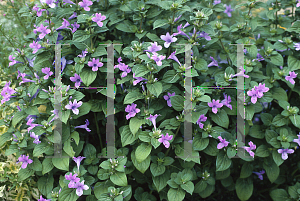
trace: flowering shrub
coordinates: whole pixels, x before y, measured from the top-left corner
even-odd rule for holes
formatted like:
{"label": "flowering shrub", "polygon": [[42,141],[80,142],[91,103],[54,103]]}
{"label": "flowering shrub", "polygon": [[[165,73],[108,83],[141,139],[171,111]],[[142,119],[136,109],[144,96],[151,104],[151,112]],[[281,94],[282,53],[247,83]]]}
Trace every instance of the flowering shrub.
{"label": "flowering shrub", "polygon": [[[4,70],[8,74],[17,71],[1,90],[3,111],[10,110],[13,112],[0,122],[9,129],[0,136],[0,146],[8,156],[14,153],[21,164],[17,179],[25,183],[36,178],[36,186],[41,194],[38,200],[64,200],[68,201],[83,200],[200,200],[205,197],[209,200],[247,200],[251,199],[298,200],[300,188],[296,174],[299,168],[297,149],[300,144],[300,119],[298,98],[300,94],[298,76],[300,68],[299,52],[300,40],[299,4],[294,1],[269,1],[265,3],[251,0],[245,3],[226,5],[219,0],[211,1],[145,1],[99,1],[43,0],[21,8],[18,13],[35,21],[30,34],[26,37],[28,44],[25,48],[14,46],[15,50],[8,57],[10,62]],[[110,52],[118,63],[114,62],[114,122],[110,122],[107,82],[110,74],[109,56]],[[61,86],[58,90],[55,86],[60,76],[55,71],[55,44],[61,44]],[[61,157],[57,157],[57,120],[60,116],[62,122]],[[236,134],[240,132],[237,116],[245,120],[244,130],[245,140],[239,142]],[[244,66],[238,65],[240,58],[236,47],[229,44],[244,44]],[[110,124],[114,125],[115,137],[108,139],[105,127]],[[192,102],[192,118],[188,120],[185,109],[186,102]],[[244,80],[244,97],[238,97],[239,79]],[[190,62],[183,53],[189,54],[184,44],[192,45]],[[191,77],[192,92],[186,91],[186,79]],[[187,137],[187,122],[192,124],[192,138]],[[57,109],[57,91],[61,92],[61,110]],[[264,9],[258,16],[251,16],[251,9]],[[290,8],[296,12],[279,14],[279,10]],[[112,138],[114,147],[114,158],[109,157]],[[113,43],[114,52],[104,46]],[[14,107],[9,106],[15,102],[20,104]],[[186,72],[192,72],[190,77]]]}

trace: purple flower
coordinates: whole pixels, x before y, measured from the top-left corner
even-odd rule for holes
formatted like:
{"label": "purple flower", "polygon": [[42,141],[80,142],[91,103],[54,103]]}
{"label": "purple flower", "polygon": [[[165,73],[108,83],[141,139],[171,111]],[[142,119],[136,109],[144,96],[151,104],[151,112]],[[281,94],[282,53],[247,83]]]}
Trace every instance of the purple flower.
{"label": "purple flower", "polygon": [[79,168],[81,161],[85,158],[87,157],[78,156],[77,158],[75,157],[73,157],[73,159],[76,163],[77,165],[78,171],[79,173]]}
{"label": "purple flower", "polygon": [[163,133],[161,137],[161,138],[158,139],[159,142],[163,143],[166,148],[169,148],[170,144],[169,141],[173,139],[173,135],[169,136],[169,135],[170,134],[166,133],[165,137]]}
{"label": "purple flower", "polygon": [[81,25],[77,24],[77,22],[73,22],[75,23],[70,25],[73,27],[72,33],[74,33],[76,30],[77,32],[77,30],[80,26]]}
{"label": "purple flower", "polygon": [[[300,49],[300,42],[298,43],[294,43],[295,45],[294,46],[296,51],[299,51]],[[300,4],[300,1],[299,3],[296,5]]]}
{"label": "purple flower", "polygon": [[204,114],[202,114],[201,116],[200,114],[199,120],[198,118],[197,123],[202,130],[204,125],[205,124],[200,123],[203,122],[205,122],[207,119],[208,118],[204,116]]}
{"label": "purple flower", "polygon": [[31,9],[37,12],[37,16],[40,17],[41,16],[43,11],[46,11],[46,9],[40,9],[37,5],[36,3],[35,6]]}
{"label": "purple flower", "polygon": [[78,3],[80,7],[83,7],[85,11],[90,11],[89,5],[90,6],[93,4],[92,1],[87,0],[83,0],[83,1]]}
{"label": "purple flower", "polygon": [[170,107],[172,107],[171,101],[170,97],[175,96],[175,92],[172,93],[172,94],[168,92],[168,95],[164,95],[164,99],[167,100],[167,105]]}
{"label": "purple flower", "polygon": [[286,76],[285,79],[291,83],[293,86],[295,83],[295,81],[293,79],[297,77],[297,74],[293,71],[291,72],[290,70],[289,75],[290,76]]}
{"label": "purple flower", "polygon": [[87,127],[89,124],[89,122],[87,118],[85,122],[86,122],[86,124],[74,127],[76,128],[74,129],[78,128],[82,128],[85,129],[89,132],[91,132],[91,130]]}
{"label": "purple flower", "polygon": [[218,136],[218,138],[220,141],[220,143],[218,143],[217,148],[218,149],[222,149],[223,147],[227,147],[229,143],[230,142],[226,141],[225,137],[223,140],[221,136]]}
{"label": "purple flower", "polygon": [[[249,78],[249,76],[244,74],[245,70],[243,67],[238,68],[241,70],[240,72],[234,75],[231,75],[232,78],[238,76],[244,76],[245,78]],[[246,49],[245,48],[245,50],[246,50]]]}
{"label": "purple flower", "polygon": [[222,104],[226,106],[232,110],[232,105],[230,104],[231,100],[231,97],[228,95],[224,93],[225,94],[223,94],[225,99],[221,101]]}
{"label": "purple flower", "polygon": [[42,39],[46,36],[45,35],[49,34],[51,31],[51,30],[46,28],[49,26],[45,26],[45,28],[42,23],[40,26],[41,27],[37,27],[36,32],[41,32],[41,34],[39,34],[39,38]]}
{"label": "purple flower", "polygon": [[65,5],[67,3],[71,4],[75,4],[75,3],[69,0],[63,0],[64,3],[62,4]]}
{"label": "purple flower", "polygon": [[18,164],[19,162],[23,162],[21,168],[24,169],[28,166],[27,165],[32,163],[34,161],[30,159],[29,160],[29,156],[23,155],[22,155],[18,158],[18,162],[15,163]]}
{"label": "purple flower", "polygon": [[47,75],[44,76],[44,78],[46,81],[49,77],[49,75],[50,77],[53,73],[49,67],[44,67],[46,68],[42,68],[42,72]]}
{"label": "purple flower", "polygon": [[181,17],[183,15],[178,16],[178,17],[174,19],[174,22],[178,21]]}
{"label": "purple flower", "polygon": [[148,50],[144,50],[144,51],[154,53],[152,52],[160,51],[162,48],[162,46],[158,45],[157,42],[153,42],[155,43],[149,43],[152,45],[148,47]]}
{"label": "purple flower", "polygon": [[[61,64],[62,70],[60,71],[64,72],[63,71],[66,66],[66,64],[71,64],[74,62],[72,60],[68,60],[68,62],[65,58],[65,57],[64,55],[61,59]],[[52,65],[55,65],[55,59],[53,63]],[[55,70],[55,67],[54,68]]]}
{"label": "purple flower", "polygon": [[[207,40],[210,41],[211,39],[211,38],[207,32],[206,34],[203,30],[197,38],[199,37],[203,37]],[[198,33],[199,33],[199,32],[198,31]]]}
{"label": "purple flower", "polygon": [[76,17],[77,17],[77,13],[76,12],[72,12],[74,13],[68,18],[70,20]]}
{"label": "purple flower", "polygon": [[75,82],[75,87],[78,88],[79,88],[80,85],[82,81],[80,77],[80,74],[79,76],[76,72],[74,76],[75,77],[70,77],[70,80],[73,82]]}
{"label": "purple flower", "polygon": [[119,64],[114,66],[114,68],[119,68],[119,70],[123,71],[122,75],[121,76],[122,78],[127,76],[127,74],[131,72],[131,69],[127,67],[129,66],[124,64],[126,63],[121,63],[122,59],[120,56],[118,59]]}
{"label": "purple flower", "polygon": [[218,66],[218,62],[211,56],[209,57],[213,60],[208,66],[208,67],[213,66]]}
{"label": "purple flower", "polygon": [[300,0],[298,0],[298,4],[297,2],[296,7],[300,7]]}
{"label": "purple flower", "polygon": [[229,16],[227,17],[231,17],[231,12],[234,10],[231,9],[231,5],[227,6],[225,3],[226,9],[224,12],[225,13]]}
{"label": "purple flower", "polygon": [[29,134],[30,130],[32,130],[34,127],[39,126],[44,126],[39,124],[35,124],[31,123],[35,120],[31,117],[30,117],[27,122],[26,125],[31,126],[27,129]]}
{"label": "purple flower", "polygon": [[263,92],[265,92],[269,91],[269,88],[265,87],[265,84],[261,85],[263,84],[259,83],[259,86],[256,86],[254,87],[257,92],[258,96],[258,98],[264,97],[263,96]]}
{"label": "purple flower", "polygon": [[263,170],[259,172],[254,172],[253,170],[253,174],[254,173],[257,175],[260,180],[263,180],[263,176],[262,175],[266,172]]}
{"label": "purple flower", "polygon": [[83,190],[87,190],[90,188],[86,185],[84,185],[84,179],[82,182],[78,182],[72,187],[75,188],[76,188],[76,193],[79,197],[80,196],[83,194]]}
{"label": "purple flower", "polygon": [[150,58],[150,54],[147,52],[146,51],[147,56],[151,59],[153,59],[159,67],[160,66],[162,65],[162,59],[163,61],[166,57],[167,56],[159,55],[155,52],[153,54],[151,58]]}
{"label": "purple flower", "polygon": [[213,99],[212,102],[208,103],[208,106],[211,107],[212,107],[212,112],[216,114],[218,111],[217,107],[218,108],[220,108],[224,105],[221,103],[219,103],[220,100],[215,101],[215,99]]}
{"label": "purple flower", "polygon": [[32,41],[34,42],[28,45],[30,46],[28,47],[33,48],[33,52],[31,53],[35,54],[38,50],[42,48],[40,44],[37,43],[39,42]]}
{"label": "purple flower", "polygon": [[126,118],[127,120],[136,115],[136,113],[139,113],[140,111],[140,109],[136,108],[137,104],[132,103],[131,105],[127,105],[126,110],[125,108],[125,112],[129,112],[130,113],[126,115]]}
{"label": "purple flower", "polygon": [[171,36],[168,31],[166,35],[161,35],[160,38],[165,41],[164,46],[166,48],[168,48],[172,42],[176,42],[177,40],[177,38],[173,37],[172,38],[173,34]]}
{"label": "purple flower", "polygon": [[106,19],[106,16],[102,15],[101,17],[101,13],[96,13],[96,15],[95,13],[96,17],[94,17],[93,16],[92,21],[97,23],[99,27],[102,27],[103,25],[102,21]]}
{"label": "purple flower", "polygon": [[176,54],[176,50],[172,53],[171,54],[168,58],[169,59],[173,59],[175,61],[181,66],[181,64],[178,59],[175,55]]}
{"label": "purple flower", "polygon": [[180,35],[186,36],[189,40],[191,38],[180,29],[184,28],[183,29],[188,26],[189,26],[189,24],[187,21],[186,26],[185,24],[183,28],[182,25],[182,24],[177,27],[177,31],[179,32],[173,34],[173,36],[175,36],[179,34]]}
{"label": "purple flower", "polygon": [[255,150],[256,149],[256,145],[252,143],[254,142],[251,141],[248,143],[250,147],[243,146],[242,148],[244,148],[250,155],[251,156],[254,158],[254,152],[250,150]]}
{"label": "purple flower", "polygon": [[40,199],[37,200],[40,201],[51,201],[51,199],[45,199],[41,196],[43,195],[40,195]]}
{"label": "purple flower", "polygon": [[86,48],[84,51],[81,52],[83,53],[77,56],[78,57],[82,58],[85,57],[88,52]]}
{"label": "purple flower", "polygon": [[150,116],[151,117],[145,118],[151,121],[156,131],[156,119],[158,116],[162,116],[159,114],[155,114],[154,117],[151,113]]}
{"label": "purple flower", "polygon": [[148,80],[147,79],[140,77],[135,77],[135,73],[133,73],[133,78],[138,80],[133,81],[133,84],[134,86],[140,82],[144,80]]}
{"label": "purple flower", "polygon": [[214,0],[213,6],[214,5],[221,3],[221,0]]}
{"label": "purple flower", "polygon": [[257,101],[258,95],[258,92],[254,89],[256,88],[253,88],[246,93],[248,94],[246,95],[251,96],[251,101],[254,105]]}
{"label": "purple flower", "polygon": [[65,179],[68,180],[70,180],[70,183],[68,185],[69,188],[73,188],[75,183],[75,182],[79,182],[80,180],[80,178],[77,178],[77,174],[75,173],[72,177],[72,173],[68,174],[70,175],[65,175]]}
{"label": "purple flower", "polygon": [[10,100],[12,94],[17,92],[13,89],[9,87],[9,86],[11,82],[10,80],[10,82],[6,82],[5,86],[4,87],[1,92],[1,94],[3,97],[2,101],[1,99],[1,104],[4,104],[5,102]]}
{"label": "purple flower", "polygon": [[71,25],[70,24],[67,20],[63,18],[62,26],[61,26],[55,30],[63,29],[67,29],[66,28],[71,30],[71,28],[67,27]]}
{"label": "purple flower", "polygon": [[41,4],[42,4],[46,3],[49,7],[54,8],[55,6],[54,0],[40,0]]}
{"label": "purple flower", "polygon": [[300,145],[300,132],[298,136],[297,134],[298,138],[299,139],[295,139],[292,141],[298,143],[299,147]]}
{"label": "purple flower", "polygon": [[99,58],[97,59],[93,58],[93,60],[88,62],[88,66],[91,67],[92,67],[92,71],[97,71],[99,67],[102,67],[103,65],[103,63],[101,62],[99,62]]}
{"label": "purple flower", "polygon": [[294,153],[294,150],[292,149],[278,149],[278,153],[281,154],[282,154],[282,159],[285,160],[288,158],[288,154]]}
{"label": "purple flower", "polygon": [[36,135],[35,134],[34,132],[30,132],[30,137],[34,138],[35,140],[34,139],[33,143],[38,144],[42,142],[40,141],[39,140],[40,136]]}
{"label": "purple flower", "polygon": [[9,55],[9,59],[11,62],[10,61],[9,66],[11,66],[17,63],[23,63],[15,60],[14,59],[16,58],[12,56],[14,55]]}
{"label": "purple flower", "polygon": [[82,101],[79,101],[78,104],[76,98],[73,103],[70,101],[69,100],[69,104],[64,107],[67,109],[71,109],[72,110],[74,114],[78,115],[79,113],[79,109],[76,109],[82,105]]}

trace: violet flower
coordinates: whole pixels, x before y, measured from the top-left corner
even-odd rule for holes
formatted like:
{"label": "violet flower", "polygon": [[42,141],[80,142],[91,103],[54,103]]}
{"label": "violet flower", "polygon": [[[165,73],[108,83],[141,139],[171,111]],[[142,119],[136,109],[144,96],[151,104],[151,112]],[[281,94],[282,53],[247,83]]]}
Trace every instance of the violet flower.
{"label": "violet flower", "polygon": [[197,123],[202,130],[204,125],[205,124],[200,123],[203,122],[205,122],[207,119],[208,118],[204,116],[204,114],[202,114],[201,116],[200,114],[199,120],[198,118]]}
{"label": "violet flower", "polygon": [[134,86],[140,82],[144,80],[148,80],[142,77],[135,77],[135,73],[133,73],[133,78],[138,80],[133,81],[133,84]]}
{"label": "violet flower", "polygon": [[[198,37],[196,38],[203,37],[208,41],[212,40],[211,39],[211,38],[208,33],[207,33],[203,31],[202,31]],[[199,32],[198,31],[198,33],[199,33]]]}
{"label": "violet flower", "polygon": [[55,30],[64,29],[70,29],[71,31],[71,28],[67,27],[71,25],[70,24],[66,19],[62,18],[63,19],[62,26],[59,27]]}
{"label": "violet flower", "polygon": [[[64,55],[61,59],[61,64],[62,70],[61,71],[62,73],[65,68],[67,63],[68,64],[72,64],[73,62],[73,60],[66,60],[65,56]],[[55,61],[55,59],[53,63],[53,64],[51,65],[55,65]],[[54,66],[54,70],[55,68],[55,66]]]}
{"label": "violet flower", "polygon": [[93,60],[88,62],[88,66],[91,67],[92,67],[92,71],[98,71],[98,68],[103,66],[103,63],[99,61],[99,57],[98,59],[93,58]]}
{"label": "violet flower", "polygon": [[156,132],[156,119],[158,116],[162,116],[160,114],[156,114],[154,115],[150,114],[150,117],[146,118],[147,119],[151,121],[155,129]]}
{"label": "violet flower", "polygon": [[34,132],[30,132],[30,137],[34,138],[35,140],[34,139],[33,143],[38,144],[42,142],[40,140],[39,142],[40,135],[38,136],[37,134],[36,136]]}
{"label": "violet flower", "polygon": [[265,83],[262,85],[260,82],[259,85],[260,86],[256,86],[254,87],[257,92],[258,96],[258,98],[264,97],[263,96],[263,92],[268,92],[269,90],[269,88],[267,87],[265,87]]}
{"label": "violet flower", "polygon": [[140,109],[136,108],[137,104],[132,103],[131,105],[127,105],[126,110],[125,108],[125,112],[129,112],[130,113],[126,115],[126,118],[127,120],[136,115],[136,113],[139,113],[140,111]]}
{"label": "violet flower", "polygon": [[40,17],[41,16],[43,11],[46,11],[46,9],[40,9],[37,5],[36,3],[35,6],[31,9],[37,12],[37,16]]}
{"label": "violet flower", "polygon": [[227,147],[229,143],[230,142],[226,141],[225,137],[223,140],[221,136],[218,136],[218,138],[220,141],[220,143],[218,143],[217,148],[218,149],[222,149],[223,147]]}
{"label": "violet flower", "polygon": [[80,196],[83,194],[83,190],[87,190],[90,188],[86,185],[84,185],[84,179],[82,182],[78,182],[72,187],[75,188],[76,188],[76,193],[79,197]]}
{"label": "violet flower", "polygon": [[33,48],[33,52],[31,53],[35,54],[38,50],[42,48],[43,47],[39,44],[37,43],[39,42],[32,41],[34,42],[28,45],[30,46],[28,47]]}
{"label": "violet flower", "polygon": [[152,45],[148,47],[148,50],[144,50],[144,51],[154,53],[154,52],[162,50],[162,46],[158,45],[157,42],[153,42],[155,43],[149,43]]}
{"label": "violet flower", "polygon": [[180,19],[182,15],[179,16],[174,19],[174,23]]}
{"label": "violet flower", "polygon": [[40,0],[41,4],[42,4],[46,3],[49,7],[54,8],[56,6],[54,2],[54,0]]}
{"label": "violet flower", "polygon": [[285,160],[288,158],[288,154],[294,153],[294,150],[292,149],[278,149],[278,153],[281,154],[282,154],[282,159]]}
{"label": "violet flower", "polygon": [[80,26],[81,25],[77,24],[76,20],[73,25],[72,23],[71,26],[73,27],[72,32],[73,33],[77,31],[77,30]]}
{"label": "violet flower", "polygon": [[87,48],[83,51],[81,52],[83,53],[77,56],[78,57],[82,58],[85,57],[87,53],[88,53]]}
{"label": "violet flower", "polygon": [[224,94],[224,100],[221,101],[222,104],[226,106],[232,110],[232,105],[230,104],[231,100],[231,97],[228,95],[224,93],[223,96]]}
{"label": "violet flower", "polygon": [[162,64],[162,59],[163,61],[166,57],[167,56],[159,55],[158,55],[155,51],[151,57],[150,56],[150,55],[147,51],[146,53],[149,58],[154,60],[158,66],[161,66]]}
{"label": "violet flower", "polygon": [[9,55],[9,60],[12,62],[9,63],[9,67],[17,63],[24,63],[22,62],[21,62],[14,60],[16,58],[12,56],[14,55]]}
{"label": "violet flower", "polygon": [[77,164],[78,172],[79,174],[79,167],[82,160],[86,158],[86,157],[79,156],[76,158],[77,157],[73,157],[73,159],[76,163]]}
{"label": "violet flower", "polygon": [[173,135],[169,136],[169,135],[170,134],[166,133],[165,137],[163,133],[161,136],[162,137],[157,140],[162,143],[163,143],[166,148],[169,148],[170,144],[169,141],[173,139]]}
{"label": "violet flower", "polygon": [[251,96],[251,101],[254,105],[257,101],[258,95],[258,92],[254,89],[256,88],[253,88],[246,93],[248,94],[246,95]]}
{"label": "violet flower", "polygon": [[82,81],[80,77],[80,74],[79,76],[76,72],[74,76],[75,77],[70,77],[70,80],[73,82],[75,82],[75,87],[78,89]]}
{"label": "violet flower", "polygon": [[114,68],[119,68],[119,70],[123,71],[122,75],[121,76],[122,78],[127,76],[127,74],[131,72],[131,69],[127,67],[129,66],[124,64],[126,63],[121,63],[122,59],[120,56],[118,59],[119,64],[114,66]]}
{"label": "violet flower", "polygon": [[93,4],[92,1],[87,0],[83,0],[83,1],[78,3],[79,6],[84,8],[85,11],[90,11],[89,5],[90,6]]}
{"label": "violet flower", "polygon": [[254,142],[250,141],[248,144],[250,147],[243,146],[242,148],[244,148],[250,155],[251,156],[254,158],[254,154],[255,155],[253,151],[250,150],[255,150],[256,149],[256,145],[252,143]]}
{"label": "violet flower", "polygon": [[213,60],[209,65],[208,63],[208,67],[213,66],[218,66],[218,62],[211,56],[209,57]]}
{"label": "violet flower", "polygon": [[295,83],[295,81],[293,79],[297,77],[297,75],[293,70],[292,72],[290,71],[288,76],[285,77],[285,79],[291,83],[293,86]]}
{"label": "violet flower", "polygon": [[30,159],[29,160],[29,156],[23,155],[22,155],[18,158],[18,162],[15,163],[18,164],[19,162],[23,162],[21,168],[24,169],[28,166],[27,165],[32,163],[34,161]]}
{"label": "violet flower", "polygon": [[13,89],[8,86],[11,84],[11,81],[8,82],[7,81],[4,87],[1,92],[1,94],[3,97],[2,101],[1,99],[1,104],[3,104],[8,101],[10,100],[12,94],[17,92]]}
{"label": "violet flower", "polygon": [[171,54],[168,58],[169,59],[173,59],[175,61],[181,66],[181,64],[178,59],[175,55],[176,54],[176,50],[172,53]]}
{"label": "violet flower", "polygon": [[216,114],[218,112],[218,108],[220,108],[224,105],[222,103],[218,103],[221,101],[219,100],[215,101],[215,99],[213,99],[212,102],[208,103],[208,106],[212,108],[212,112]]}
{"label": "violet flower", "polygon": [[30,130],[32,130],[34,127],[39,126],[44,126],[39,124],[35,124],[31,123],[35,120],[31,117],[30,117],[27,122],[26,125],[27,125],[30,127],[27,129],[29,134]]}
{"label": "violet flower", "polygon": [[44,77],[45,81],[46,80],[50,77],[48,76],[51,76],[53,73],[49,67],[44,67],[46,68],[42,68],[42,73],[46,74]]}
{"label": "violet flower", "polygon": [[172,94],[168,92],[168,95],[164,95],[164,99],[167,101],[167,105],[170,107],[172,107],[171,101],[170,97],[175,96],[175,92],[172,93]]}
{"label": "violet flower", "polygon": [[296,7],[300,7],[300,0],[298,0],[298,4],[297,2]]}
{"label": "violet flower", "polygon": [[[103,22],[102,21],[106,19],[106,16],[102,15],[101,17],[101,13],[96,13],[95,16],[96,14],[96,16],[92,18],[92,21],[97,23],[98,26],[101,27],[103,26]],[[92,15],[93,17],[94,15],[95,14]]]}
{"label": "violet flower", "polygon": [[186,36],[189,40],[191,38],[180,29],[183,29],[188,26],[189,26],[189,25],[188,21],[184,27],[182,27],[182,24],[177,27],[177,33],[174,33],[173,36],[175,36],[179,34],[180,35]]}
{"label": "violet flower", "polygon": [[78,115],[79,114],[79,110],[78,108],[82,105],[82,101],[79,101],[78,104],[76,98],[73,103],[70,101],[69,100],[69,104],[64,107],[67,109],[71,109],[75,115]]}
{"label": "violet flower", "polygon": [[171,36],[169,33],[168,31],[166,35],[161,35],[160,38],[165,41],[164,46],[165,48],[169,48],[169,47],[172,42],[176,42],[177,40],[177,38],[173,37],[173,33]]}
{"label": "violet flower", "polygon": [[221,3],[221,0],[214,0],[213,6],[214,5]]}
{"label": "violet flower", "polygon": [[71,4],[75,4],[75,3],[69,0],[63,0],[64,3],[62,4],[65,5],[67,3]]}
{"label": "violet flower", "polygon": [[242,67],[238,68],[240,69],[240,72],[234,75],[231,74],[231,78],[238,76],[244,76],[245,78],[249,78],[249,76],[244,74],[245,73],[245,69]]}
{"label": "violet flower", "polygon": [[77,17],[77,13],[76,12],[72,12],[74,13],[68,18],[70,20],[76,17]]}
{"label": "violet flower", "polygon": [[[300,42],[298,43],[294,43],[295,45],[294,46],[296,51],[299,51],[300,49]],[[300,4],[299,2],[298,4]]]}
{"label": "violet flower", "polygon": [[72,173],[71,172],[68,176],[66,173],[65,178],[65,179],[70,181],[70,183],[68,185],[69,188],[73,188],[75,183],[75,182],[79,182],[80,180],[80,178],[77,178],[77,174],[75,173],[72,177]]}
{"label": "violet flower", "polygon": [[39,34],[39,38],[42,39],[46,36],[45,35],[49,34],[51,31],[51,30],[46,28],[49,26],[45,26],[45,28],[42,23],[40,26],[41,27],[37,27],[36,32],[42,32]]}
{"label": "violet flower", "polygon": [[232,16],[231,13],[233,10],[232,8],[231,10],[231,5],[227,6],[228,5],[224,4],[226,8],[224,12],[225,13],[229,16],[227,17],[231,17]]}
{"label": "violet flower", "polygon": [[51,199],[45,199],[41,196],[43,195],[40,195],[40,199],[37,200],[40,201],[51,201]]}
{"label": "violet flower", "polygon": [[298,143],[299,147],[300,145],[300,131],[298,136],[297,134],[298,138],[299,139],[295,139],[292,141]]}
{"label": "violet flower", "polygon": [[79,128],[87,129],[86,130],[87,132],[91,132],[91,130],[87,127],[89,124],[89,122],[87,118],[85,122],[86,122],[86,124],[74,127],[76,128],[74,129]]}
{"label": "violet flower", "polygon": [[265,172],[265,170],[263,170],[259,172],[254,172],[253,170],[253,174],[254,173],[257,175],[260,180],[263,180],[263,176],[262,176]]}

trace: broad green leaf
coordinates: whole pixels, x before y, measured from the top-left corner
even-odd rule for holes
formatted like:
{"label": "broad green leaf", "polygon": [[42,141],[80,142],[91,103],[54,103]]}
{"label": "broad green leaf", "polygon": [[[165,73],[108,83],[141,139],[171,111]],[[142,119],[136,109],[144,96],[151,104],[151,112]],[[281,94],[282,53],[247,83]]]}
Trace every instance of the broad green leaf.
{"label": "broad green leaf", "polygon": [[137,91],[132,91],[134,92],[130,92],[125,96],[124,100],[124,104],[132,104],[133,102],[137,100],[142,99],[144,98],[143,94]]}
{"label": "broad green leaf", "polygon": [[145,120],[144,119],[140,119],[136,117],[134,117],[130,119],[129,126],[130,130],[134,136],[135,136],[135,135],[138,131],[141,125],[142,126],[145,122]]}
{"label": "broad green leaf", "polygon": [[138,30],[136,26],[135,25],[134,26],[132,22],[128,20],[125,20],[123,21],[116,26],[116,30],[117,29],[124,32],[129,33],[134,33]]}
{"label": "broad green leaf", "polygon": [[185,184],[181,184],[180,187],[184,190],[192,195],[192,194],[194,190],[194,185],[191,181],[187,181]]}
{"label": "broad green leaf", "polygon": [[262,157],[268,157],[270,154],[270,152],[267,145],[261,145],[256,149],[255,156]]}
{"label": "broad green leaf", "polygon": [[288,57],[288,67],[289,71],[293,71],[298,70],[300,69],[300,60],[296,59],[294,56],[290,55]]}
{"label": "broad green leaf", "polygon": [[133,135],[128,125],[127,125],[122,129],[124,130],[120,131],[121,135],[122,148],[123,147],[132,143],[137,139],[138,139],[138,136],[140,135]]}
{"label": "broad green leaf", "polygon": [[269,158],[266,158],[268,159],[264,161],[263,166],[263,167],[266,171],[267,176],[272,184],[278,177],[280,172],[280,170],[279,168],[270,156]]}
{"label": "broad green leaf", "polygon": [[151,163],[150,168],[150,170],[153,176],[156,177],[163,174],[164,173],[166,169],[164,165],[157,164],[155,163]]}
{"label": "broad green leaf", "polygon": [[18,181],[22,181],[33,175],[34,175],[34,173],[35,171],[31,169],[27,168],[23,169],[21,168],[18,173]]}
{"label": "broad green leaf", "polygon": [[150,154],[143,162],[139,163],[137,161],[135,157],[135,152],[133,151],[132,150],[131,155],[132,161],[137,170],[138,170],[142,173],[144,174],[147,169],[149,168],[151,159],[151,158]]}
{"label": "broad green leaf", "polygon": [[[58,201],[76,201],[79,197],[76,193],[76,189],[74,188],[68,188],[67,186],[63,188],[60,193],[58,199]],[[85,191],[84,189],[83,191]]]}
{"label": "broad green leaf", "polygon": [[48,177],[41,177],[39,178],[37,183],[38,187],[39,190],[42,194],[47,195],[51,192],[53,188],[54,180],[53,176],[48,175]]}
{"label": "broad green leaf", "polygon": [[119,186],[126,186],[128,185],[127,180],[126,174],[123,172],[116,172],[110,176],[110,180],[115,184]]}
{"label": "broad green leaf", "polygon": [[200,135],[196,135],[194,138],[192,144],[193,142],[193,146],[194,150],[198,151],[202,151],[203,150],[208,146],[209,142],[209,138],[201,138]]}
{"label": "broad green leaf", "polygon": [[162,83],[160,82],[156,82],[153,84],[148,84],[148,83],[146,84],[147,88],[148,90],[149,88],[150,93],[156,96],[157,98],[162,92]]}
{"label": "broad green leaf", "polygon": [[229,123],[229,119],[227,114],[224,110],[220,110],[216,113],[218,114],[211,114],[212,120],[217,124],[220,126],[225,127],[223,128],[228,128]]}
{"label": "broad green leaf", "polygon": [[166,19],[157,19],[153,24],[153,30],[159,27],[161,27],[169,23],[170,22]]}
{"label": "broad green leaf", "polygon": [[51,171],[54,167],[53,163],[52,162],[52,158],[45,158],[42,163],[42,173],[43,175]]}
{"label": "broad green leaf", "polygon": [[270,195],[273,200],[274,201],[284,201],[282,200],[290,201],[288,193],[287,194],[286,190],[282,189],[276,189],[272,191],[271,190]]}
{"label": "broad green leaf", "polygon": [[166,83],[173,83],[178,82],[176,81],[180,78],[179,73],[178,73],[174,70],[169,70],[165,73],[164,74],[162,81]]}
{"label": "broad green leaf", "polygon": [[55,167],[61,170],[69,171],[69,161],[70,159],[68,155],[63,151],[62,153],[63,154],[61,155],[66,157],[58,158],[52,158],[52,162]]}
{"label": "broad green leaf", "polygon": [[176,111],[182,111],[184,108],[184,99],[183,97],[179,95],[174,95],[176,96],[171,96],[170,98],[172,106]]}
{"label": "broad green leaf", "polygon": [[48,151],[51,147],[48,143],[44,142],[42,142],[38,144],[34,147],[33,153],[33,157],[37,157],[44,153]]}
{"label": "broad green leaf", "polygon": [[152,177],[153,183],[157,190],[159,192],[167,186],[167,183],[170,178],[170,171],[168,170],[166,170],[163,174],[158,176],[154,176]]}
{"label": "broad green leaf", "polygon": [[23,110],[21,111],[19,111],[15,113],[12,119],[12,125],[13,127],[17,125],[20,121],[28,116]]}
{"label": "broad green leaf", "polygon": [[151,144],[143,143],[139,145],[135,151],[135,154],[137,162],[140,163],[143,161],[150,155],[152,148]]}
{"label": "broad green leaf", "polygon": [[167,197],[168,195],[168,200],[177,201],[181,201],[183,200],[185,196],[185,192],[181,189],[180,188],[176,189],[171,188],[168,190]]}
{"label": "broad green leaf", "polygon": [[90,38],[90,35],[87,34],[86,31],[82,30],[78,30],[74,33],[73,38],[73,42],[82,42]]}
{"label": "broad green leaf", "polygon": [[250,176],[251,174],[252,176],[253,166],[251,163],[247,162],[245,162],[242,167],[240,175],[240,178],[246,178]]}
{"label": "broad green leaf", "polygon": [[91,83],[93,83],[97,76],[97,71],[92,71],[92,68],[88,69],[87,68],[83,68],[81,74],[80,72],[80,77],[82,81],[85,85],[89,87]]}
{"label": "broad green leaf", "polygon": [[236,192],[239,199],[245,201],[243,200],[247,200],[252,196],[253,190],[253,182],[251,178],[249,177],[244,179],[242,178],[238,178],[236,183],[235,186]]}
{"label": "broad green leaf", "polygon": [[223,171],[229,168],[232,162],[225,153],[221,151],[221,152],[218,153],[216,163],[216,171]]}

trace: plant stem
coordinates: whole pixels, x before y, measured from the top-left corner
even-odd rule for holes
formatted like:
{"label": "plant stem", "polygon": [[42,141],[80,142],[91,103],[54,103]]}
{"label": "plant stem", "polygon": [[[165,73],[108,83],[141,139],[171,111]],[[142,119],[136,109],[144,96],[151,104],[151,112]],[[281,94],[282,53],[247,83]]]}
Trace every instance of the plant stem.
{"label": "plant stem", "polygon": [[[219,39],[219,40],[224,51],[226,52],[227,56],[227,60],[228,64],[230,64],[231,67],[232,65],[232,63],[229,57],[229,55],[227,51],[226,51],[224,46],[220,38]],[[229,61],[230,61],[230,62],[229,63]]]}
{"label": "plant stem", "polygon": [[[99,137],[101,150],[103,149],[102,141],[100,133],[100,130],[98,125],[96,113],[94,111],[93,115],[94,113],[94,118],[96,126],[98,137]],[[91,95],[91,99],[93,99],[92,93],[89,95]]]}
{"label": "plant stem", "polygon": [[292,93],[292,88],[289,92],[288,97],[288,99],[289,101]]}
{"label": "plant stem", "polygon": [[[91,44],[91,49],[93,49],[93,44],[92,37],[93,39],[92,35],[90,38]],[[91,26],[90,28],[90,35],[91,33]]]}
{"label": "plant stem", "polygon": [[[174,136],[173,137],[174,140],[177,135],[180,128],[181,124],[180,124]],[[171,146],[170,146],[167,151],[165,155],[166,158],[171,148]]]}
{"label": "plant stem", "polygon": [[[277,15],[278,11],[276,11],[276,15],[275,26],[277,30],[278,18],[277,16],[278,14]],[[276,1],[276,6],[277,8],[278,4],[277,0]]]}

